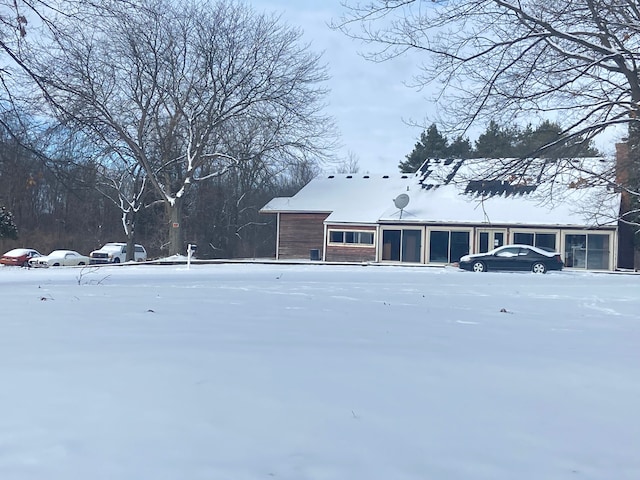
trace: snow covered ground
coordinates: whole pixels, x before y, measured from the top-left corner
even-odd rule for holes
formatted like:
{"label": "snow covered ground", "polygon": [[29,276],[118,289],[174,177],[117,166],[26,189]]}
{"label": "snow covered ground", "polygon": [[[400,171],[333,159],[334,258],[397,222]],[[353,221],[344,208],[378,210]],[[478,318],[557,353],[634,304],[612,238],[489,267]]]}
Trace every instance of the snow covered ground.
{"label": "snow covered ground", "polygon": [[0,267],[0,479],[5,480],[441,480],[542,480],[570,479],[635,480],[640,478],[640,276],[563,271],[546,275],[507,273],[475,274],[454,269],[360,266],[230,264],[222,265],[101,267],[36,270]]}

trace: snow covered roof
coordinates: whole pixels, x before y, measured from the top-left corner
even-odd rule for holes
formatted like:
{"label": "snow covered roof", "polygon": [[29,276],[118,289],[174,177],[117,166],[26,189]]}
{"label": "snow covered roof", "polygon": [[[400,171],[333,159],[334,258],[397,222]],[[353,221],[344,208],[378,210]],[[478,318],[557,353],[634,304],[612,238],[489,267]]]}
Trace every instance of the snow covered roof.
{"label": "snow covered roof", "polygon": [[465,193],[478,192],[478,187],[482,187],[482,193],[487,195],[496,194],[504,194],[531,193],[541,186],[552,184],[568,186],[584,185],[586,181],[593,182],[596,178],[603,186],[615,177],[615,162],[604,158],[596,157],[592,158],[564,159],[539,159],[502,158],[492,159],[483,158],[475,159],[427,159],[418,170],[419,183],[426,188],[433,185],[452,184],[465,185]]}
{"label": "snow covered roof", "polygon": [[330,220],[336,222],[361,223],[377,223],[381,215],[399,194],[407,192],[417,182],[414,174],[377,175],[371,174],[332,174],[315,178],[292,197],[285,198],[281,197],[275,198],[261,209],[261,213],[294,212],[323,212],[330,213]]}
{"label": "snow covered roof", "polygon": [[[371,174],[334,174],[316,178],[292,197],[274,199],[262,209],[262,213],[293,212],[328,212],[327,222],[373,224],[381,222],[480,224],[492,224],[568,226],[592,226],[615,225],[621,196],[608,190],[605,186],[590,186],[586,189],[580,181],[581,169],[562,171],[556,184],[534,181],[551,175],[546,169],[556,168],[547,162],[539,171],[532,167],[527,175],[487,179],[481,176],[489,160],[478,160],[429,160],[414,174],[377,175]],[[409,195],[409,204],[401,211],[392,201],[400,194]],[[589,167],[607,168],[599,159],[585,160],[584,171]]]}

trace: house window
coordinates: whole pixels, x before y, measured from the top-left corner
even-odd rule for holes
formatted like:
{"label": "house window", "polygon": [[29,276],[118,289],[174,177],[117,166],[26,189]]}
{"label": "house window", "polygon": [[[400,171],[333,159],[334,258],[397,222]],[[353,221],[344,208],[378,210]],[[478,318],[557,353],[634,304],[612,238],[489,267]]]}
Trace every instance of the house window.
{"label": "house window", "polygon": [[557,247],[556,246],[556,235],[551,233],[535,233],[535,241],[534,246],[541,248],[551,249],[555,251]]}
{"label": "house window", "polygon": [[469,253],[470,235],[470,231],[430,230],[429,255],[429,262],[434,263],[450,263],[459,261],[462,256]]}
{"label": "house window", "polygon": [[385,229],[383,232],[383,243],[382,260],[396,261],[418,263],[421,261],[422,236],[422,230],[410,229]]}
{"label": "house window", "polygon": [[346,232],[340,231],[330,231],[329,234],[329,242],[332,243],[344,243],[344,233]]}
{"label": "house window", "polygon": [[514,243],[534,246],[545,249],[556,250],[556,233],[529,232],[514,232]]}
{"label": "house window", "polygon": [[534,246],[534,238],[535,234],[533,233],[528,233],[516,232],[518,233],[514,233],[514,243],[517,244],[529,245]]}
{"label": "house window", "polygon": [[329,230],[329,243],[331,244],[361,246],[374,246],[374,233],[369,231],[351,231]]}
{"label": "house window", "polygon": [[581,268],[599,270],[605,270],[609,268],[610,248],[610,235],[606,234],[566,234],[565,239],[564,260],[567,267]]}

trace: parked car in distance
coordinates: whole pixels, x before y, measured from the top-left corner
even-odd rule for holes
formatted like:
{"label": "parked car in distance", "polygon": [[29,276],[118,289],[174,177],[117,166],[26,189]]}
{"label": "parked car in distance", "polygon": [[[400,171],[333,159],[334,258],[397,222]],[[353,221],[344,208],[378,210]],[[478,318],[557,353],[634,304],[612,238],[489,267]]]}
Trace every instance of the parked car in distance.
{"label": "parked car in distance", "polygon": [[65,266],[77,266],[88,265],[90,261],[90,258],[72,250],[54,250],[49,255],[32,258],[29,262],[29,266],[38,267]]}
{"label": "parked car in distance", "polygon": [[486,253],[467,255],[460,258],[459,265],[460,268],[476,272],[496,271],[500,270],[519,271],[530,271],[534,273],[545,273],[551,270],[562,270],[564,265],[559,252],[551,252],[541,248],[527,245],[519,245],[507,245],[499,247]]}
{"label": "parked car in distance", "polygon": [[17,248],[9,251],[4,254],[0,259],[0,264],[10,266],[29,266],[29,260],[33,258],[41,256],[41,255],[38,251],[34,249],[24,248]]}
{"label": "parked car in distance", "polygon": [[[106,244],[99,249],[90,253],[91,264],[107,264],[112,263],[116,264],[125,262],[127,255],[127,243],[113,242]],[[136,243],[134,253],[134,261],[147,261],[147,253],[144,247]]]}

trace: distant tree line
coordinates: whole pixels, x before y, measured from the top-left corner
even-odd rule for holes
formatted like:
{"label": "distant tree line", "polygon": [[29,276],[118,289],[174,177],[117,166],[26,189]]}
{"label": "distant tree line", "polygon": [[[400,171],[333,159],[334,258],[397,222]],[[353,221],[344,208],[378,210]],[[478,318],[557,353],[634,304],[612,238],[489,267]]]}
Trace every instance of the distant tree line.
{"label": "distant tree line", "polygon": [[[117,188],[104,179],[114,174],[81,153],[92,147],[78,136],[70,143],[68,134],[47,137],[47,157],[40,150],[27,147],[25,138],[17,138],[0,127],[0,253],[16,247],[36,248],[44,254],[58,248],[71,248],[86,254],[108,241],[124,241],[122,206],[118,201]],[[257,165],[244,162],[226,174],[207,182],[199,182],[185,197],[183,225],[186,241],[199,244],[198,255],[207,258],[262,257],[272,256],[275,243],[275,225],[270,218],[259,214],[258,210],[275,196],[291,196],[319,173],[316,163],[298,162],[285,169]],[[147,206],[137,213],[135,242],[144,244],[152,257],[167,254],[166,234],[168,218],[162,206],[151,194],[147,199]]]}
{"label": "distant tree line", "polygon": [[401,171],[407,173],[415,172],[428,158],[551,158],[549,159],[588,157],[596,156],[600,153],[592,146],[592,142],[579,137],[574,137],[568,140],[562,138],[563,128],[555,122],[544,121],[534,128],[530,124],[523,128],[516,126],[503,127],[492,120],[485,130],[473,144],[468,138],[459,136],[451,140],[439,131],[436,124],[429,126],[426,131],[422,133],[412,152],[398,165]]}
{"label": "distant tree line", "polygon": [[[0,248],[31,247],[46,252],[56,248],[71,248],[86,253],[110,240],[144,244],[152,256],[185,253],[186,243],[198,243],[198,256],[231,258],[272,255],[275,244],[274,219],[257,214],[259,209],[275,196],[292,195],[318,173],[320,161],[332,155],[335,138],[332,120],[324,115],[326,67],[303,40],[301,31],[282,22],[278,15],[262,13],[236,0],[161,0],[119,1],[53,0],[37,2],[18,1],[0,2],[0,58],[4,62],[0,74],[0,206],[4,206],[1,222]],[[38,18],[37,27],[27,21],[31,16]]]}

